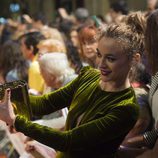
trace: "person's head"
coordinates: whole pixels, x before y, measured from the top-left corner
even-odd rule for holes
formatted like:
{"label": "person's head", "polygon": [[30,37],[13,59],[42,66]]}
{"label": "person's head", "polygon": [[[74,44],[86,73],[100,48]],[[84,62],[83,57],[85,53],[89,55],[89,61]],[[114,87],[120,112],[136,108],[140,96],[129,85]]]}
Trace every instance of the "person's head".
{"label": "person's head", "polygon": [[96,53],[96,49],[98,45],[98,42],[96,36],[97,38],[97,29],[93,26],[84,26],[80,29],[79,34],[79,39],[81,46],[81,53],[84,59],[88,61],[89,60],[94,60],[94,64],[95,63]]}
{"label": "person's head", "polygon": [[26,75],[27,67],[26,60],[24,59],[20,50],[20,46],[18,42],[11,40],[7,40],[9,41],[6,41],[3,45],[1,49],[0,56],[0,69],[2,73],[4,78],[5,78],[7,74],[10,70],[17,69],[21,72],[19,72],[19,77],[24,78],[22,77],[26,77],[27,73]]}
{"label": "person's head", "polygon": [[33,27],[37,29],[41,29],[43,26],[47,24],[47,20],[45,16],[45,15],[40,12],[39,12],[37,13],[36,13],[32,15],[33,23]]}
{"label": "person's head", "polygon": [[145,20],[143,15],[140,14],[142,13],[134,13],[128,17],[127,21],[123,23],[110,25],[107,29],[108,30],[104,31],[99,40],[97,54],[97,59],[99,64],[99,68],[101,72],[101,80],[106,83],[112,82],[113,83],[118,86],[119,85],[124,84],[127,80],[129,83],[129,73],[133,65],[137,63],[140,59],[140,55],[144,50],[144,24]]}
{"label": "person's head", "polygon": [[120,16],[121,15],[127,15],[128,14],[128,10],[127,3],[126,4],[125,0],[119,0],[110,4],[110,12],[112,20],[113,21],[117,21],[117,20]]}
{"label": "person's head", "polygon": [[44,39],[46,40],[41,40],[37,46],[38,50],[39,48],[39,53],[40,55],[46,53],[59,52],[66,53],[66,49],[64,43],[61,42],[61,41],[54,39]]}
{"label": "person's head", "polygon": [[146,53],[149,65],[148,63],[148,65],[150,68],[152,75],[154,75],[157,71],[158,73],[158,61],[157,63],[158,57],[158,51],[157,53],[158,47],[158,43],[157,45],[158,39],[158,9],[156,10],[152,13],[151,13],[147,19],[147,26],[146,28],[145,39]]}
{"label": "person's head", "polygon": [[51,38],[57,40],[58,40],[64,43],[64,41],[63,37],[61,33],[58,29],[54,28],[47,27],[39,31],[45,36],[46,39],[50,39]]}
{"label": "person's head", "polygon": [[27,33],[23,35],[19,38],[20,40],[21,45],[21,49],[23,56],[27,59],[32,60],[35,55],[37,54],[39,49],[37,47],[38,43],[42,40],[46,38],[39,32],[30,32],[28,33]]}
{"label": "person's head", "polygon": [[75,12],[75,16],[77,20],[77,22],[82,23],[84,23],[87,18],[89,17],[89,13],[87,9],[85,8],[77,8]]}
{"label": "person's head", "polygon": [[128,9],[127,4],[125,0],[119,0],[110,4],[110,7],[114,12],[124,14],[122,15],[127,15],[128,13]]}
{"label": "person's head", "polygon": [[157,3],[158,1],[156,0],[147,0],[147,9],[149,12],[155,10],[157,7]]}
{"label": "person's head", "polygon": [[39,59],[39,63],[41,74],[45,81],[47,85],[53,88],[58,88],[63,84],[65,77],[66,77],[74,73],[74,71],[69,65],[69,63],[66,54],[57,52],[58,53],[49,53],[42,55]]}

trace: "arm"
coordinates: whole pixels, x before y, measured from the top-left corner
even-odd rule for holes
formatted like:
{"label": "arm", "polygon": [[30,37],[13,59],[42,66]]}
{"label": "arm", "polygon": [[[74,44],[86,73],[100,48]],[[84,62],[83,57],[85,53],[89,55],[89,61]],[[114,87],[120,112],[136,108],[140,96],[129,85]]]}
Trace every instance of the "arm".
{"label": "arm", "polygon": [[90,68],[91,67],[84,67],[81,71],[79,76],[72,81],[67,84],[67,85],[63,87],[58,90],[52,92],[48,94],[46,94],[42,96],[30,96],[30,105],[32,109],[33,115],[39,116],[49,114],[53,112],[61,109],[65,107],[69,107],[73,98],[73,94],[74,95],[76,90],[79,85],[80,81],[84,75]]}
{"label": "arm", "polygon": [[34,115],[39,116],[52,113],[53,112],[63,108],[66,107],[70,106],[71,102],[77,86],[78,84],[78,78],[77,78],[65,86],[61,88],[58,90],[52,92],[48,94],[46,94],[42,96],[34,96],[30,95],[30,104],[33,114]]}
{"label": "arm", "polygon": [[158,130],[156,129],[152,129],[154,130],[146,132],[142,135],[140,135],[129,139],[128,142],[131,147],[137,147],[141,148],[142,147],[146,147],[150,149],[152,149],[154,146],[158,137]]}
{"label": "arm", "polygon": [[72,150],[81,150],[87,147],[87,146],[92,147],[98,142],[98,144],[105,143],[116,138],[121,137],[127,133],[131,129],[135,122],[135,118],[132,118],[133,116],[132,108],[130,106],[128,107],[118,107],[114,109],[106,115],[105,116],[95,120],[93,120],[87,123],[68,131],[63,132],[55,130],[54,129],[39,125],[26,120],[21,116],[17,116],[16,118],[15,125],[16,130],[21,132],[30,137],[31,137],[36,140],[57,150],[61,151]]}
{"label": "arm", "polygon": [[121,144],[127,146],[128,146],[128,139],[132,138],[133,137],[137,136],[145,132],[145,130],[146,132],[150,124],[151,120],[151,118],[148,107],[147,106],[143,106],[141,107],[140,108],[139,115],[138,119],[136,123],[132,129],[131,131],[130,129],[130,131],[126,137],[123,143]]}

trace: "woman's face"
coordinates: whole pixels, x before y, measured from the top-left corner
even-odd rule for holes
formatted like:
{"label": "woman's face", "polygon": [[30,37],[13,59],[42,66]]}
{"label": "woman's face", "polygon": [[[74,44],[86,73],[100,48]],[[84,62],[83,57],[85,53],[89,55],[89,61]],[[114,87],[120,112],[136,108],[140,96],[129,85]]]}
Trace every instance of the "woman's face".
{"label": "woman's face", "polygon": [[92,59],[96,57],[96,50],[98,46],[98,42],[94,41],[84,41],[82,44],[83,51],[83,55],[88,59]]}
{"label": "woman's face", "polygon": [[118,44],[117,43],[114,39],[110,38],[106,38],[104,37],[99,41],[98,45],[97,54],[97,63],[99,64],[99,68],[101,73],[101,80],[104,82],[110,82],[118,84],[121,83],[125,82],[126,78],[127,79],[129,71],[131,67],[131,62],[127,55],[122,51],[121,44],[122,43]]}
{"label": "woman's face", "polygon": [[156,6],[157,0],[147,0],[147,8],[150,10],[154,10]]}

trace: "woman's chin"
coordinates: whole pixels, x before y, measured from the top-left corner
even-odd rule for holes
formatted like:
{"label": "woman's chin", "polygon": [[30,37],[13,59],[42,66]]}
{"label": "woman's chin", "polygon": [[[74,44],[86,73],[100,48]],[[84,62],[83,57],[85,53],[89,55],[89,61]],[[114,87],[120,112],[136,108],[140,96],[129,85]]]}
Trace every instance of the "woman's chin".
{"label": "woman's chin", "polygon": [[102,82],[106,82],[110,81],[110,78],[106,76],[101,75],[101,80]]}

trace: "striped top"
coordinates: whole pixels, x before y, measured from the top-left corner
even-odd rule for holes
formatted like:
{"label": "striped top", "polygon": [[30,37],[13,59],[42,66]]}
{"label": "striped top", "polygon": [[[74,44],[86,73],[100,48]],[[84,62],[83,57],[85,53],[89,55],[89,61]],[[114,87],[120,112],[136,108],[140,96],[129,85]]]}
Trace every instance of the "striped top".
{"label": "striped top", "polygon": [[158,119],[158,105],[157,107],[158,99],[158,71],[155,75],[155,76],[152,77],[152,81],[151,86],[149,93],[149,103],[151,107],[152,111],[152,113],[154,121],[154,126],[156,126]]}

